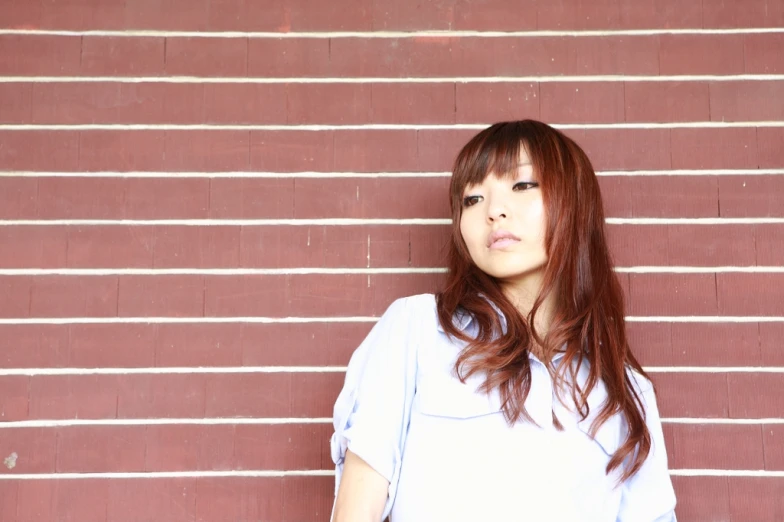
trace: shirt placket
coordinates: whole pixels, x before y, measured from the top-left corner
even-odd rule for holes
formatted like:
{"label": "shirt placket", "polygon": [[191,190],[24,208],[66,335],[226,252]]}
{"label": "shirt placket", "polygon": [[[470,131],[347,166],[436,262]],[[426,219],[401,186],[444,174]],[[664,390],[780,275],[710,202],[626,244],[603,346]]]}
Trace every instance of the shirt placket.
{"label": "shirt placket", "polygon": [[531,387],[526,404],[526,408],[537,424],[545,430],[551,430],[555,429],[553,423],[553,406],[556,399],[552,379],[550,373],[547,368],[539,359],[530,354],[531,372]]}

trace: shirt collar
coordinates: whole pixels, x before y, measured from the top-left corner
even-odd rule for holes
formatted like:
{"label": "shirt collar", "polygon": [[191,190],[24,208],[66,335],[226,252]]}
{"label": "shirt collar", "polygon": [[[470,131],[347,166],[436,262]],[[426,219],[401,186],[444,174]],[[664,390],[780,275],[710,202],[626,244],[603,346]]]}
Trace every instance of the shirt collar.
{"label": "shirt collar", "polygon": [[[454,325],[460,330],[465,332],[470,325],[474,322],[474,316],[463,309],[459,309],[454,315],[452,319]],[[491,301],[484,295],[480,294],[481,297],[486,300],[497,314],[501,323],[502,331],[506,331],[506,318],[496,304]],[[438,330],[443,333],[444,331],[440,321],[438,321]]]}
{"label": "shirt collar", "polygon": [[[453,315],[453,324],[461,331],[466,332],[474,321],[474,316],[464,310],[460,309]],[[497,305],[482,295],[482,296],[491,306],[499,317],[501,324],[502,331],[506,332],[506,318]],[[566,345],[553,356],[552,362],[555,363],[565,356]],[[439,320],[437,327],[439,331],[443,333],[445,331]],[[530,356],[538,361],[538,359],[532,353]]]}

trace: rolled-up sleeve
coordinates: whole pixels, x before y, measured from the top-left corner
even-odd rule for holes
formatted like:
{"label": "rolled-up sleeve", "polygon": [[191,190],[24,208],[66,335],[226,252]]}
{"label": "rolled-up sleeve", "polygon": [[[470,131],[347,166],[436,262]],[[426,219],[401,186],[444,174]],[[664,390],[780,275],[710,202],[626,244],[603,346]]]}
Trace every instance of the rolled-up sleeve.
{"label": "rolled-up sleeve", "polygon": [[622,498],[617,522],[676,522],[675,508],[676,500],[668,468],[668,461],[660,416],[654,390],[651,382],[635,374],[634,378],[637,382],[645,408],[646,422],[652,441],[651,450],[640,470],[622,485]]}
{"label": "rolled-up sleeve", "polygon": [[331,440],[331,455],[336,468],[335,495],[339,488],[346,453],[349,449],[389,481],[389,491],[383,517],[387,517],[394,501],[400,471],[403,447],[407,431],[415,388],[417,366],[416,361],[416,335],[412,335],[412,330],[416,328],[416,321],[412,320],[412,297],[395,301],[382,316],[362,343],[353,354],[348,366],[344,385],[335,403],[333,420],[334,430]]}

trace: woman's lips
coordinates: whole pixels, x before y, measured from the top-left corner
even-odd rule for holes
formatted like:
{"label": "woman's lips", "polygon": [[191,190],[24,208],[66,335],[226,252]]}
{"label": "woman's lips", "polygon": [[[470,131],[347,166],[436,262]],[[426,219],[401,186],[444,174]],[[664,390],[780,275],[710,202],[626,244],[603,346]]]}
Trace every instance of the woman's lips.
{"label": "woman's lips", "polygon": [[492,249],[502,249],[510,246],[515,244],[519,242],[519,240],[508,237],[504,238],[501,238],[492,242],[489,248]]}
{"label": "woman's lips", "polygon": [[501,249],[506,248],[520,241],[519,237],[506,230],[500,229],[491,233],[488,239],[488,248],[493,249]]}

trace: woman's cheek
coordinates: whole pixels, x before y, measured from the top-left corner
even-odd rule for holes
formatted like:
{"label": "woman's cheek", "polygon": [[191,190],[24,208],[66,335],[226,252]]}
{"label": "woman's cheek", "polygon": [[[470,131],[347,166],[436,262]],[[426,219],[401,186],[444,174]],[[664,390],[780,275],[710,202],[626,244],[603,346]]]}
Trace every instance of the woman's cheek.
{"label": "woman's cheek", "polygon": [[541,198],[537,198],[528,206],[524,215],[525,224],[524,224],[526,231],[530,232],[532,237],[543,240],[545,228],[545,215],[543,202]]}
{"label": "woman's cheek", "polygon": [[475,256],[474,247],[470,233],[470,232],[465,222],[461,220],[460,230],[463,241],[467,249],[469,255],[471,259],[475,262]]}

